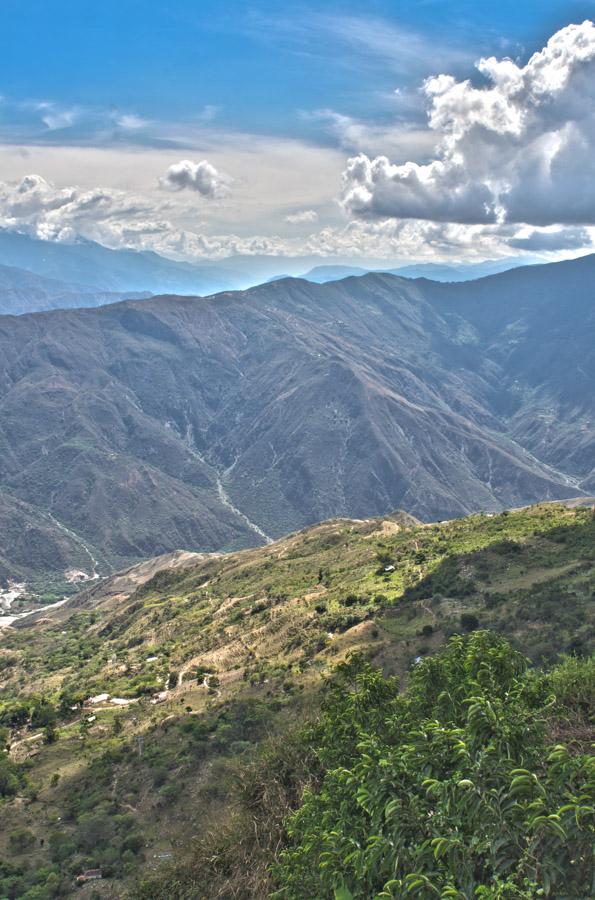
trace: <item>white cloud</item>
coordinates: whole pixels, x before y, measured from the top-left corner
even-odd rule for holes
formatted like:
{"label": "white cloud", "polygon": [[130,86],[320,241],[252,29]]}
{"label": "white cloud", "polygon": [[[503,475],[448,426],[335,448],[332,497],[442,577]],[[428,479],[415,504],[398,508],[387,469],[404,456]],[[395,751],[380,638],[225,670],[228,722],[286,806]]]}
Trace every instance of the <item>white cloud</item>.
{"label": "white cloud", "polygon": [[35,105],[35,111],[40,113],[41,120],[46,127],[51,131],[59,130],[71,127],[80,117],[80,110],[73,108],[61,108],[56,104],[49,102],[43,102]]}
{"label": "white cloud", "polygon": [[318,214],[313,210],[304,210],[292,214],[286,215],[284,221],[290,224],[295,224],[312,223],[318,221]]}
{"label": "white cloud", "polygon": [[82,189],[75,187],[60,188],[38,175],[30,174],[16,183],[0,183],[0,228],[19,231],[43,240],[68,243],[80,237],[96,241],[113,248],[127,247],[142,250],[148,249],[180,259],[222,258],[234,254],[276,254],[290,251],[292,245],[275,236],[251,235],[246,237],[233,234],[213,235],[199,233],[179,227],[168,216],[177,210],[168,202],[156,203],[154,199],[111,188]]}
{"label": "white cloud", "polygon": [[[168,218],[175,230],[217,234],[230,233],[243,236],[303,233],[303,229],[283,223],[285,215],[307,209],[314,209],[325,223],[342,223],[343,216],[335,201],[340,185],[340,171],[346,157],[334,148],[317,146],[300,140],[219,131],[196,134],[197,148],[189,148],[173,159],[171,149],[133,146],[123,143],[113,147],[33,145],[0,145],[0,171],[4,181],[19,182],[26,173],[35,172],[59,188],[93,191],[99,186],[123,192],[141,199],[148,206],[154,205],[156,219]],[[199,160],[205,158],[219,171],[235,174],[232,198],[225,202],[197,202],[197,194],[192,190],[165,191],[159,187],[159,179],[172,163],[184,158]]]}
{"label": "white cloud", "polygon": [[420,127],[401,121],[396,123],[378,122],[368,122],[327,108],[301,114],[306,121],[321,123],[342,149],[348,152],[362,152],[366,154],[389,153],[402,163],[413,155],[429,156],[436,149],[437,141],[436,133],[427,127]]}
{"label": "white cloud", "polygon": [[408,261],[441,261],[466,262],[507,257],[521,253],[547,255],[552,258],[577,254],[593,247],[595,228],[533,228],[526,226],[493,224],[489,225],[437,222],[415,219],[385,219],[378,220],[352,220],[341,228],[324,228],[308,237],[304,245],[306,252],[332,256],[393,259]]}
{"label": "white cloud", "polygon": [[347,212],[361,218],[419,219],[466,224],[527,223],[538,226],[595,224],[595,25],[588,21],[561,29],[523,67],[509,59],[483,58],[476,66],[487,83],[479,86],[442,74],[425,80],[424,92],[429,104],[429,126],[441,139],[435,159],[425,165],[415,162],[393,163],[384,155],[372,159],[362,153],[350,160],[343,174],[342,204]]}
{"label": "white cloud", "polygon": [[457,69],[468,66],[473,60],[473,52],[462,36],[454,39],[437,30],[432,33],[425,33],[395,22],[388,18],[375,17],[368,9],[362,15],[347,15],[344,9],[338,14],[325,12],[325,4],[318,4],[320,11],[313,6],[304,14],[297,16],[277,15],[263,15],[252,9],[250,18],[251,26],[247,29],[253,38],[281,43],[285,52],[297,54],[301,57],[331,59],[334,66],[342,66],[366,75],[374,68],[391,71],[403,78],[418,78],[432,71],[436,65]]}
{"label": "white cloud", "polygon": [[150,125],[150,121],[139,116],[133,113],[116,114],[114,120],[117,126],[126,131],[133,131],[144,128]]}
{"label": "white cloud", "polygon": [[214,232],[177,205],[178,199],[111,188],[58,187],[40,176],[31,174],[14,183],[0,183],[0,227],[23,232],[44,240],[67,242],[83,237],[111,247],[154,251],[173,258],[193,261],[207,258],[220,259],[236,254],[299,255],[316,254],[357,259],[439,260],[477,260],[510,255],[511,251],[556,253],[577,251],[590,245],[595,228],[539,228],[511,225],[470,225],[412,220],[353,221],[339,227],[326,226],[305,236],[281,237],[275,234]]}
{"label": "white cloud", "polygon": [[[322,29],[349,47],[352,53],[357,53],[380,60],[395,73],[409,77],[414,73],[418,75],[438,64],[453,67],[465,66],[470,63],[472,57],[469,48],[461,44],[442,42],[438,35],[427,36],[416,30],[381,19],[376,19],[370,16],[330,16],[323,14],[316,17],[315,22],[316,29]],[[309,20],[308,25],[312,28]]]}
{"label": "white cloud", "polygon": [[324,228],[319,233],[310,235],[307,244],[308,252],[351,257],[372,257],[417,260],[460,259],[482,259],[507,255],[506,236],[498,226],[474,226],[416,220],[398,220],[384,219],[377,221],[350,221],[342,228]]}
{"label": "white cloud", "polygon": [[160,212],[153,202],[123,191],[106,188],[80,189],[75,187],[57,188],[39,175],[32,174],[26,176],[16,184],[0,183],[0,227],[22,231],[42,239],[56,241],[70,241],[79,235],[102,241],[111,234],[116,235],[123,222],[133,223],[141,219],[149,219]]}
{"label": "white cloud", "polygon": [[231,179],[220,172],[206,160],[195,163],[189,160],[183,160],[170,166],[163,177],[159,179],[160,186],[166,190],[177,191],[188,189],[195,191],[205,198],[212,199],[226,197],[229,192]]}

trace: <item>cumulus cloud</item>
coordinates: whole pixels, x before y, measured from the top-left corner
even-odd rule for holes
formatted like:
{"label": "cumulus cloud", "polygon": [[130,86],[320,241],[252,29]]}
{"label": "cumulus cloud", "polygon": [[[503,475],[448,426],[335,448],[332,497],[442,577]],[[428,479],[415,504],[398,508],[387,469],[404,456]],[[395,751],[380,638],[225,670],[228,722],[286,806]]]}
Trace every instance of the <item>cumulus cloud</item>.
{"label": "cumulus cloud", "polygon": [[0,182],[0,228],[22,232],[42,240],[69,243],[81,237],[96,241],[112,248],[130,248],[155,251],[174,258],[192,260],[224,257],[235,254],[278,254],[296,250],[296,246],[275,236],[252,235],[245,237],[232,234],[208,235],[181,228],[169,216],[177,212],[168,201],[160,204],[151,198],[111,188],[95,188],[88,190],[75,187],[59,188],[39,175],[31,174],[15,183]]}
{"label": "cumulus cloud", "polygon": [[318,221],[318,215],[315,211],[310,209],[301,211],[291,214],[285,216],[284,221],[290,224],[297,224],[312,223]]}
{"label": "cumulus cloud", "polygon": [[589,21],[561,29],[523,67],[510,59],[483,58],[476,65],[485,83],[478,85],[443,74],[425,80],[423,90],[429,106],[428,118],[431,130],[441,137],[435,159],[425,165],[411,161],[396,165],[385,156],[370,158],[363,153],[349,160],[343,175],[342,203],[348,214],[373,220],[388,217],[468,224],[525,223],[541,227],[556,224],[576,226],[595,224],[595,26]]}
{"label": "cumulus cloud", "polygon": [[511,233],[509,228],[500,226],[469,225],[413,220],[382,219],[375,221],[351,221],[341,228],[327,227],[309,236],[306,246],[308,252],[329,256],[360,257],[394,259],[425,260],[449,259],[454,260],[478,260],[508,255],[508,240]]}
{"label": "cumulus cloud", "polygon": [[[580,250],[591,243],[595,228],[581,227],[539,227],[508,224],[476,224],[448,223],[414,219],[355,220],[338,227],[325,226],[304,236],[297,231],[293,238],[274,234],[253,234],[215,233],[196,220],[195,208],[191,198],[141,195],[108,187],[81,188],[76,186],[58,187],[39,175],[30,174],[15,183],[0,183],[0,228],[19,231],[47,241],[71,242],[81,237],[96,241],[110,247],[149,250],[180,260],[222,259],[234,255],[285,255],[294,256],[314,254],[337,257],[424,260],[476,260],[509,256],[511,251],[556,253]],[[195,212],[187,216],[188,206]]]}
{"label": "cumulus cloud", "polygon": [[94,188],[86,191],[75,187],[58,188],[39,175],[32,174],[26,176],[16,184],[0,183],[0,227],[24,232],[41,239],[66,242],[80,236],[101,240],[112,234],[116,235],[123,222],[132,224],[140,219],[149,220],[161,211],[151,201],[126,192],[108,188]]}
{"label": "cumulus cloud", "polygon": [[187,189],[195,191],[205,198],[212,199],[222,198],[229,194],[231,179],[219,171],[206,160],[195,163],[189,160],[183,160],[178,163],[171,165],[167,170],[164,176],[159,179],[160,187],[170,191],[179,191]]}

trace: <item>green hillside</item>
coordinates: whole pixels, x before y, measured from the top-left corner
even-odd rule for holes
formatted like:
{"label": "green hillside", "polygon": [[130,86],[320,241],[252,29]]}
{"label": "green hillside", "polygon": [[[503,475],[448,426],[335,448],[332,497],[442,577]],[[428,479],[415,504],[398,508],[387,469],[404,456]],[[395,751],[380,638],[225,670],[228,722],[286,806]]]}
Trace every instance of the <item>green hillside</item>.
{"label": "green hillside", "polygon": [[[136,590],[89,592],[30,628],[0,632],[0,726],[11,751],[0,762],[2,832],[0,836],[0,897],[46,898],[70,894],[75,876],[85,869],[101,867],[104,880],[80,889],[83,896],[191,897],[263,898],[290,876],[291,855],[270,875],[269,867],[287,841],[283,817],[300,804],[304,786],[321,784],[320,755],[303,753],[302,725],[316,717],[324,678],[358,650],[387,676],[400,675],[402,684],[453,635],[488,629],[505,637],[537,667],[554,665],[563,653],[585,658],[592,652],[595,585],[595,520],[592,509],[547,504],[493,516],[482,515],[426,526],[402,514],[374,520],[332,520],[258,549],[205,558],[187,569],[163,570]],[[274,806],[276,814],[265,819],[268,839],[246,848],[251,865],[242,857],[233,815],[244,816],[247,795],[257,822],[263,810]],[[213,846],[229,871],[206,865]],[[543,743],[568,737],[552,728]],[[235,852],[221,853],[221,842],[228,839]],[[321,897],[333,896],[321,881]]]}

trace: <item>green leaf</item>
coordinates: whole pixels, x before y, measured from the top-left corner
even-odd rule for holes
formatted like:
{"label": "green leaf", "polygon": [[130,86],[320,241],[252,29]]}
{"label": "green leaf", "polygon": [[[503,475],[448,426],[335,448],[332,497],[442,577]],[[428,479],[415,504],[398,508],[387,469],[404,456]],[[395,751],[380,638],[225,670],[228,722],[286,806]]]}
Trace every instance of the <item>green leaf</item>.
{"label": "green leaf", "polygon": [[334,900],[353,900],[353,896],[347,887],[343,886],[339,888],[335,888],[334,895]]}

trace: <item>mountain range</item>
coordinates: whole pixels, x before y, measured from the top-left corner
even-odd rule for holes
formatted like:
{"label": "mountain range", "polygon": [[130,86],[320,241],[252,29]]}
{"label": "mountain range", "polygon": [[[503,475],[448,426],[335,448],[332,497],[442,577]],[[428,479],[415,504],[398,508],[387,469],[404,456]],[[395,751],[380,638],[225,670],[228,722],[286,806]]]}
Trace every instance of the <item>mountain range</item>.
{"label": "mountain range", "polygon": [[71,308],[99,306],[122,299],[142,299],[150,296],[149,292],[124,292],[95,290],[87,286],[80,285],[38,275],[33,272],[12,266],[0,265],[0,314],[20,315],[29,312],[43,311],[58,308]]}
{"label": "mountain range", "polygon": [[50,242],[12,231],[0,229],[0,314],[19,314],[52,309],[97,306],[127,298],[145,298],[155,294],[208,295],[230,289],[245,289],[263,282],[296,275],[318,283],[381,269],[409,278],[426,277],[441,281],[461,281],[512,268],[521,264],[518,257],[457,267],[433,264],[411,265],[395,269],[391,261],[368,261],[369,267],[346,265],[345,260],[319,257],[241,256],[196,263],[171,260],[153,252],[109,248],[89,240],[81,239],[71,243]]}
{"label": "mountain range", "polygon": [[477,263],[462,265],[454,265],[431,263],[420,263],[397,267],[389,267],[380,270],[376,265],[372,269],[355,266],[331,265],[317,265],[302,276],[306,279],[318,283],[324,283],[335,280],[339,280],[346,277],[363,275],[371,271],[385,271],[390,274],[408,278],[427,278],[435,281],[446,282],[458,282],[472,280],[528,265],[537,264],[544,261],[536,257],[524,258],[513,257],[496,260],[488,260]]}
{"label": "mountain range", "polygon": [[6,524],[0,571],[5,579],[61,572],[72,563],[91,574],[179,548],[205,552],[251,546],[332,516],[367,516],[400,508],[425,521],[588,493],[595,488],[595,351],[593,347],[595,255],[573,261],[523,268],[471,282],[447,284],[374,273],[320,286],[293,277],[247,290],[202,298],[167,296],[82,309],[0,318],[0,517]]}
{"label": "mountain range", "polygon": [[[73,243],[63,243],[40,240],[14,231],[0,230],[0,265],[18,269],[42,279],[46,291],[86,294],[107,293],[156,293],[173,292],[183,294],[207,294],[237,286],[241,280],[240,274],[208,265],[199,266],[170,260],[152,252],[121,249],[111,249],[92,241],[80,239]],[[3,279],[0,283],[0,314],[14,311],[4,301],[5,284]],[[25,291],[42,282],[24,284]],[[78,305],[99,305],[83,302]],[[17,280],[13,272],[15,285]]]}

